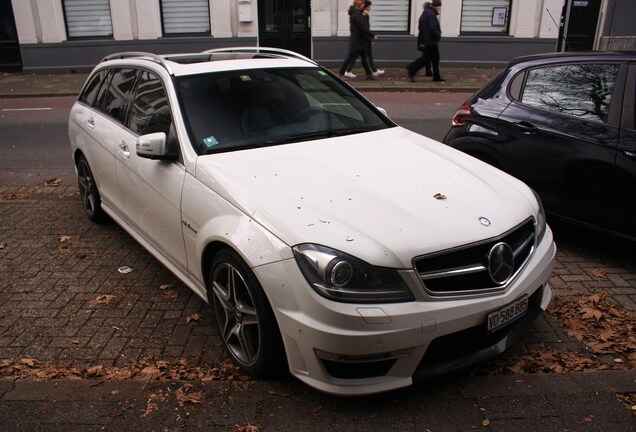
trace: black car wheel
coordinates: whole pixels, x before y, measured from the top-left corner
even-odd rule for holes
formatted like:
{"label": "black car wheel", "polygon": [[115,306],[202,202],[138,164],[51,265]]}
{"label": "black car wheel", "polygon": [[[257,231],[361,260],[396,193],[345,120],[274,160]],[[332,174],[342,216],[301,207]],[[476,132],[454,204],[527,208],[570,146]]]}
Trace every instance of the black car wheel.
{"label": "black car wheel", "polygon": [[77,162],[77,171],[79,191],[83,207],[85,212],[90,219],[95,222],[103,221],[104,215],[101,205],[101,199],[92,172],[88,163],[84,156],[80,156]]}
{"label": "black car wheel", "polygon": [[214,257],[210,274],[208,297],[221,338],[233,362],[249,375],[260,378],[279,376],[286,368],[283,345],[275,318],[265,294],[253,273],[240,257],[231,249],[223,249]]}

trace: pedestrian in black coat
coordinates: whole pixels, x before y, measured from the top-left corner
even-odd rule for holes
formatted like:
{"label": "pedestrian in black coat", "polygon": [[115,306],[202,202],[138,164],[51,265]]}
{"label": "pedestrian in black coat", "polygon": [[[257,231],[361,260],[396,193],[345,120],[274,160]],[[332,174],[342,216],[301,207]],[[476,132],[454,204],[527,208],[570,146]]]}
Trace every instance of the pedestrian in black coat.
{"label": "pedestrian in black coat", "polygon": [[[373,41],[376,39],[371,39],[373,40],[368,40],[367,53],[370,67],[375,77],[384,75],[385,71],[376,67],[375,64],[373,54]],[[365,6],[362,12],[367,21],[367,26],[368,24],[370,29],[370,17],[369,15],[372,7],[370,1],[364,1]],[[347,70],[344,75],[345,77],[352,78],[357,77],[351,71],[355,64],[356,59],[354,59],[352,63],[348,66]],[[349,12],[350,16],[355,10],[355,6],[351,6]]]}
{"label": "pedestrian in black coat", "polygon": [[350,27],[349,54],[343,63],[340,69],[339,74],[343,77],[348,68],[352,66],[358,56],[361,57],[367,80],[371,80],[375,79],[371,68],[369,62],[367,49],[371,42],[377,38],[375,34],[370,31],[369,25],[368,21],[362,12],[365,8],[365,4],[369,5],[372,3],[368,0],[363,1],[357,1],[354,3],[355,9],[350,15]]}
{"label": "pedestrian in black coat", "polygon": [[415,82],[415,77],[419,70],[426,66],[426,76],[433,76],[433,81],[442,82],[444,81],[440,74],[439,61],[440,63],[440,55],[438,46],[442,32],[438,17],[440,11],[442,6],[441,0],[433,0],[432,3],[425,3],[424,10],[419,19],[418,24],[418,29],[417,48],[421,51],[422,55],[407,66],[408,79],[412,82]]}

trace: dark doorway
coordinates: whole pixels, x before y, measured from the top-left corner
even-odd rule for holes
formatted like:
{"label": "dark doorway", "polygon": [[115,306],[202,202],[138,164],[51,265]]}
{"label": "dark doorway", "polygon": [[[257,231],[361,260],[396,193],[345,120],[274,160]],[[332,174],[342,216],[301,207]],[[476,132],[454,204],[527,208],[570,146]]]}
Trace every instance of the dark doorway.
{"label": "dark doorway", "polygon": [[589,51],[593,49],[597,30],[601,0],[566,0],[563,8],[557,51]]}
{"label": "dark doorway", "polygon": [[12,7],[11,0],[0,0],[0,71],[11,72],[22,71],[22,61],[15,22]]}
{"label": "dark doorway", "polygon": [[260,0],[258,4],[259,22],[259,45],[265,47],[273,47],[291,50],[299,53],[307,57],[311,57],[311,30],[310,26],[311,16],[310,0]]}

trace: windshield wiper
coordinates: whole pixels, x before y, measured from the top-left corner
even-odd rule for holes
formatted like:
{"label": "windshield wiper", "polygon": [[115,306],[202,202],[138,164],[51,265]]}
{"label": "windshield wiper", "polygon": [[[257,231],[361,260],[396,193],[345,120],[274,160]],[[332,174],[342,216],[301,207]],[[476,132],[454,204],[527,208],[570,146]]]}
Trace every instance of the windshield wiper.
{"label": "windshield wiper", "polygon": [[328,138],[336,136],[350,135],[351,134],[365,132],[372,130],[368,128],[352,128],[354,129],[331,130],[314,131],[310,132],[287,135],[288,136],[266,140],[262,143],[265,145],[275,145],[296,142],[313,139]]}

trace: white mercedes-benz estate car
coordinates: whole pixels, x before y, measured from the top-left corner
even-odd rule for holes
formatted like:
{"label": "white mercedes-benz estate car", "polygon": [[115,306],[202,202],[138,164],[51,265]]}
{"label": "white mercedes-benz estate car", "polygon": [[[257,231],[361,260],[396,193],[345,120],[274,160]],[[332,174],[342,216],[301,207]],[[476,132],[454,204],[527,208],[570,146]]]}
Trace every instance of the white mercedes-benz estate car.
{"label": "white mercedes-benz estate car", "polygon": [[398,126],[359,93],[328,70],[293,52],[268,48],[230,48],[191,54],[163,55],[133,52],[108,56],[94,68],[70,113],[69,134],[83,208],[92,221],[110,216],[209,305],[229,356],[245,373],[259,378],[288,372],[311,387],[330,393],[345,395],[371,394],[407,386],[412,382],[484,360],[508,349],[551,300],[550,276],[557,250],[537,195],[519,180],[456,150]]}

